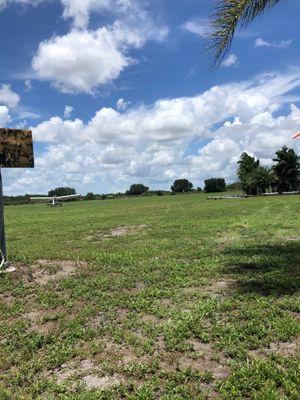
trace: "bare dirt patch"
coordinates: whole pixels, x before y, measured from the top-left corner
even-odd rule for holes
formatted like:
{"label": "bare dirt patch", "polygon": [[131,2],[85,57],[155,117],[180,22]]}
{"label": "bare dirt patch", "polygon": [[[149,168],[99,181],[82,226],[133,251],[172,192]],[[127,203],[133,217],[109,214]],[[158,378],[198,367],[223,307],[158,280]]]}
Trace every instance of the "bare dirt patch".
{"label": "bare dirt patch", "polygon": [[96,329],[104,326],[108,324],[109,323],[109,319],[105,316],[105,314],[100,312],[99,314],[89,321],[88,320],[87,326],[92,327],[90,328]]}
{"label": "bare dirt patch", "polygon": [[125,308],[121,308],[117,309],[116,313],[118,318],[119,318],[123,319],[127,317],[130,313],[129,309]]}
{"label": "bare dirt patch", "polygon": [[54,330],[56,328],[57,324],[55,320],[51,320],[51,313],[48,312],[50,311],[33,311],[22,315],[24,316],[22,317],[29,321],[30,325],[30,327],[29,331],[42,333],[43,334],[47,334]]}
{"label": "bare dirt patch", "polygon": [[294,318],[299,320],[300,318],[300,313],[298,312],[293,311],[289,311],[289,314]]}
{"label": "bare dirt patch", "polygon": [[131,364],[140,363],[146,363],[150,361],[151,357],[149,354],[144,355],[136,353],[134,347],[130,345],[116,343],[108,338],[102,341],[103,346],[102,346],[102,351],[96,356],[98,364],[107,363],[108,361],[118,369],[124,369],[127,365]]}
{"label": "bare dirt patch", "polygon": [[178,369],[181,370],[191,369],[193,371],[207,372],[211,372],[212,376],[216,379],[222,379],[226,378],[229,374],[229,367],[226,365],[221,363],[214,360],[203,358],[192,359],[186,356],[182,356],[178,361]]}
{"label": "bare dirt patch", "polygon": [[2,302],[8,307],[12,306],[15,300],[16,300],[10,293],[6,292],[1,294],[0,295],[0,302]]}
{"label": "bare dirt patch", "polygon": [[270,347],[270,351],[276,353],[277,353],[285,357],[287,357],[295,355],[300,349],[300,337],[299,337],[293,342],[277,342],[271,343]]}
{"label": "bare dirt patch", "polygon": [[123,289],[123,292],[126,293],[136,294],[143,290],[147,287],[144,282],[137,282],[133,287],[129,288],[127,288]]}
{"label": "bare dirt patch", "polygon": [[137,355],[136,355],[131,346],[122,345],[111,341],[106,341],[105,346],[104,354],[103,355],[105,360],[106,359],[114,360],[117,365],[122,367],[127,365],[128,364],[134,363],[139,361],[142,359]]}
{"label": "bare dirt patch", "polygon": [[90,236],[87,237],[86,240],[91,241],[97,241],[103,238],[120,237],[125,236],[129,236],[134,235],[138,233],[147,227],[147,225],[140,225],[136,226],[122,226],[111,229],[112,230],[100,231],[96,232],[94,235]]}
{"label": "bare dirt patch", "polygon": [[155,316],[150,314],[145,314],[147,315],[142,315],[141,318],[142,321],[147,324],[151,324],[156,325],[161,324],[161,319]]}
{"label": "bare dirt patch", "polygon": [[54,371],[50,371],[47,375],[47,377],[51,377],[55,379],[58,384],[62,384],[65,381],[75,376],[77,372],[78,371],[74,368],[71,368],[71,366],[67,364],[63,364],[60,368],[55,369]]}
{"label": "bare dirt patch", "polygon": [[[228,376],[229,372],[229,368],[222,357],[216,355],[212,345],[208,343],[203,343],[196,340],[189,341],[193,351],[186,353],[167,351],[165,345],[163,336],[159,336],[154,345],[154,352],[143,354],[136,353],[134,347],[128,345],[116,343],[108,338],[103,338],[101,341],[100,351],[93,360],[87,359],[79,361],[73,360],[57,369],[48,373],[48,377],[52,377],[60,384],[67,380],[80,381],[85,384],[88,390],[100,389],[105,390],[126,383],[127,369],[136,364],[149,364],[155,361],[159,364],[159,368],[166,373],[172,373],[178,371],[183,371],[189,369],[193,371],[206,372],[211,372],[214,379],[222,379]],[[104,369],[108,361],[114,372],[110,374]]]}
{"label": "bare dirt patch", "polygon": [[35,264],[31,268],[32,279],[35,283],[42,284],[40,285],[46,284],[50,281],[69,276],[75,274],[78,269],[82,268],[87,266],[87,263],[82,261],[74,261],[52,260],[37,260]]}
{"label": "bare dirt patch", "polygon": [[218,280],[210,281],[207,285],[195,286],[187,287],[182,289],[184,294],[193,295],[198,293],[202,293],[203,295],[208,294],[215,295],[213,296],[221,297],[229,292],[233,289],[234,284],[235,280],[225,279],[221,279],[223,280]]}
{"label": "bare dirt patch", "polygon": [[228,376],[230,371],[229,367],[227,366],[223,356],[215,353],[213,346],[209,343],[203,343],[197,340],[191,340],[190,343],[193,351],[188,353],[170,352],[166,351],[164,345],[163,338],[160,338],[160,345],[157,346],[157,350],[154,354],[159,362],[161,369],[166,372],[183,371],[189,369],[195,372],[197,371],[202,372],[211,372],[214,379],[222,379]]}
{"label": "bare dirt patch", "polygon": [[163,343],[160,349],[155,352],[154,355],[158,361],[161,369],[166,372],[171,372],[188,370],[203,372],[210,372],[214,379],[222,379],[228,376],[230,371],[229,367],[227,366],[224,358],[220,355],[216,354],[211,344],[207,343],[203,343],[193,339],[190,343],[194,351],[188,353],[170,352],[166,351]]}
{"label": "bare dirt patch", "polygon": [[36,260],[34,264],[30,266],[20,263],[14,263],[13,266],[17,269],[12,275],[16,278],[24,281],[29,284],[36,283],[42,285],[46,284],[50,281],[56,280],[60,278],[66,277],[74,274],[79,270],[88,266],[88,262],[83,261],[57,260]]}
{"label": "bare dirt patch", "polygon": [[197,340],[190,340],[189,342],[193,348],[193,350],[197,353],[202,355],[209,359],[210,359],[213,357],[214,353],[214,351],[211,344],[209,343],[204,343]]}
{"label": "bare dirt patch", "polygon": [[99,389],[106,390],[111,388],[115,386],[119,386],[120,384],[124,383],[124,378],[121,376],[116,374],[116,375],[111,376],[99,377],[96,375],[88,375],[83,378],[83,382],[84,382],[88,390],[92,390]]}
{"label": "bare dirt patch", "polygon": [[53,377],[58,384],[62,384],[68,380],[80,380],[84,383],[88,390],[102,389],[103,390],[109,389],[115,386],[118,386],[126,381],[124,379],[120,374],[115,374],[111,376],[101,376],[101,365],[96,365],[95,362],[89,359],[85,359],[78,362],[74,360],[68,363],[62,365],[61,367],[47,373],[47,377]]}
{"label": "bare dirt patch", "polygon": [[77,377],[88,372],[90,373],[95,371],[97,368],[92,360],[88,359],[85,359],[78,362],[72,361],[64,364],[60,367],[46,373],[46,376],[49,377],[54,378],[58,384],[62,384],[66,380]]}
{"label": "bare dirt patch", "polygon": [[226,363],[224,358],[220,354],[216,354],[211,343],[204,343],[197,340],[190,340],[190,343],[194,351],[190,354],[178,355],[177,358],[177,369],[182,370],[190,369],[193,371],[207,372],[211,372],[214,379],[221,379],[226,378],[229,374],[230,370]]}
{"label": "bare dirt patch", "polygon": [[235,281],[233,280],[227,279],[223,279],[221,280],[211,281],[209,285],[205,287],[205,291],[209,293],[214,293],[212,294],[220,295],[228,293],[233,287]]}
{"label": "bare dirt patch", "polygon": [[164,308],[169,308],[174,306],[172,300],[167,298],[163,298],[165,299],[161,299],[159,302],[160,306]]}
{"label": "bare dirt patch", "polygon": [[297,337],[294,341],[284,342],[272,342],[269,347],[270,348],[256,349],[252,350],[248,353],[254,358],[264,358],[269,354],[274,353],[279,355],[283,357],[290,357],[294,356],[298,353],[300,352],[300,337]]}
{"label": "bare dirt patch", "polygon": [[109,315],[102,312],[100,312],[92,318],[87,322],[87,326],[88,326],[94,329],[98,329],[98,328],[106,326],[110,324],[112,320],[115,320],[115,322],[120,323],[124,322],[128,316],[130,312],[127,308],[121,308],[116,310],[113,314]]}

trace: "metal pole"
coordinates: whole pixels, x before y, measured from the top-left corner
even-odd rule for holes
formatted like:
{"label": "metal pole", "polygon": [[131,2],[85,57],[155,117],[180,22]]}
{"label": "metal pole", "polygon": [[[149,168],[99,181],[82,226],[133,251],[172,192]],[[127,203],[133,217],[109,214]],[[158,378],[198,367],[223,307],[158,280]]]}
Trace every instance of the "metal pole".
{"label": "metal pole", "polygon": [[[1,173],[1,168],[0,171],[0,244],[1,248],[2,256],[3,257],[5,262],[7,261],[6,256],[7,256],[6,249],[5,233],[4,220],[4,215],[3,196],[2,180]],[[0,260],[0,264],[1,262],[3,260]]]}

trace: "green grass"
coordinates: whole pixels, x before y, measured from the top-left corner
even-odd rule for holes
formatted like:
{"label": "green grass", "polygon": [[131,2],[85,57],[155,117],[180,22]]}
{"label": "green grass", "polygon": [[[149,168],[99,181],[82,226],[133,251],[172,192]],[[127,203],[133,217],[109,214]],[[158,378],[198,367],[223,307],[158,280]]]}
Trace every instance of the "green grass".
{"label": "green grass", "polygon": [[[260,400],[299,399],[299,326],[300,304],[299,300],[300,230],[299,221],[300,197],[253,198],[238,200],[208,201],[205,196],[199,194],[68,203],[57,209],[38,205],[6,207],[8,254],[17,267],[17,273],[0,276],[0,399],[67,399],[74,400],[115,399],[146,400],[211,399],[255,399]],[[85,261],[66,271],[60,261]],[[122,227],[128,229],[124,236],[110,236],[111,230]],[[98,380],[94,390],[86,385],[89,375]],[[54,260],[51,265],[38,265],[37,260]]]}

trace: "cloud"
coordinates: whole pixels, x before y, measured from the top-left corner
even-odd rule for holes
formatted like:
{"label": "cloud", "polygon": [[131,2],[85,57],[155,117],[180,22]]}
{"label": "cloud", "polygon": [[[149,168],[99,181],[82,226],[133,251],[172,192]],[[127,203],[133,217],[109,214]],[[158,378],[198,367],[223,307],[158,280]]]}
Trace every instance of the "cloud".
{"label": "cloud", "polygon": [[142,47],[148,39],[162,40],[166,32],[164,29],[155,31],[153,26],[150,21],[145,20],[146,24],[142,27],[138,26],[134,27],[129,26],[120,21],[115,21],[112,26],[102,27],[95,31],[80,31],[74,30],[63,36],[56,36],[41,43],[37,53],[32,62],[32,66],[38,77],[43,80],[51,81],[54,87],[60,91],[66,93],[76,93],[80,92],[91,93],[98,87],[109,83],[118,78],[123,70],[136,62],[128,55],[129,49]]}
{"label": "cloud", "polygon": [[0,106],[0,127],[5,127],[6,124],[10,122],[11,119],[9,113],[9,109],[5,106]]}
{"label": "cloud", "polygon": [[183,26],[184,29],[189,32],[197,35],[204,39],[208,37],[211,32],[211,22],[209,19],[205,18],[196,18],[198,19],[193,19],[185,22]]}
{"label": "cloud", "polygon": [[119,111],[124,111],[131,103],[130,101],[126,101],[122,98],[118,99],[118,100],[116,104],[116,109]]}
{"label": "cloud", "polygon": [[41,117],[41,115],[35,112],[29,110],[23,107],[22,107],[18,109],[18,114],[16,118],[16,119],[20,120],[21,119],[40,119]]}
{"label": "cloud", "polygon": [[127,111],[122,113],[112,108],[101,108],[90,121],[86,124],[79,120],[67,121],[67,126],[59,117],[55,117],[50,120],[39,125],[35,128],[36,134],[36,140],[44,142],[52,142],[72,144],[72,140],[81,141],[90,141],[107,145],[113,142],[131,145],[137,141],[148,142],[153,141],[162,145],[166,145],[183,140],[190,140],[194,137],[211,138],[212,127],[216,124],[220,124],[227,119],[236,117],[234,125],[249,123],[266,111],[273,113],[276,109],[275,105],[279,102],[284,103],[286,90],[291,91],[300,85],[300,74],[293,73],[285,75],[272,74],[259,76],[255,79],[237,84],[230,84],[214,87],[197,96],[171,99],[160,99],[149,107],[142,106],[132,107]]}
{"label": "cloud", "polygon": [[[168,28],[157,24],[148,11],[143,8],[143,1],[131,0],[60,0],[63,6],[63,17],[67,19],[72,18],[72,28],[70,32],[64,35],[55,35],[48,39],[41,42],[32,61],[32,67],[36,78],[51,82],[52,86],[63,93],[94,93],[98,87],[109,84],[120,76],[122,70],[138,62],[129,55],[131,50],[141,48],[148,41],[162,42],[168,36]],[[115,22],[92,31],[88,29],[89,19],[91,12],[109,12]],[[1,9],[12,3],[37,5],[48,0],[0,0]],[[26,92],[32,89],[31,81],[25,80]]]}
{"label": "cloud", "polygon": [[230,67],[236,66],[238,62],[238,58],[235,54],[231,54],[222,62],[222,66],[225,67],[229,68]]}
{"label": "cloud", "polygon": [[[125,12],[129,9],[134,7],[136,2],[135,0],[60,0],[61,3],[64,9],[63,13],[63,17],[66,19],[70,18],[73,19],[73,25],[79,28],[84,28],[88,25],[90,13],[95,11],[99,11],[108,10],[113,13],[117,14],[123,12]],[[0,0],[0,10],[5,8],[10,5],[15,4],[26,6],[36,6],[42,3],[51,0]]]}
{"label": "cloud", "polygon": [[[293,146],[300,151],[300,142],[292,141],[291,136],[300,126],[300,108],[290,104],[288,112],[280,112],[282,104],[286,104],[289,91],[300,87],[300,70],[283,74],[270,73],[258,76],[247,81],[217,86],[195,96],[170,99],[160,99],[150,106],[131,107],[121,112],[116,109],[106,107],[99,109],[89,121],[85,122],[78,118],[65,120],[57,116],[32,127],[35,143],[40,142],[43,150],[36,158],[36,169],[17,174],[13,171],[6,172],[7,193],[46,192],[51,188],[61,185],[72,185],[82,192],[92,191],[99,192],[107,192],[125,190],[136,181],[141,181],[153,188],[168,188],[176,177],[187,177],[197,186],[203,184],[203,179],[211,177],[223,177],[230,181],[236,179],[236,163],[243,151],[251,152],[265,163],[270,163],[275,151],[285,144]],[[204,147],[194,143],[203,143],[203,139],[207,143]]]}
{"label": "cloud", "polygon": [[64,18],[72,18],[74,26],[78,28],[86,28],[88,25],[90,13],[94,11],[99,11],[108,10],[115,14],[121,14],[129,10],[133,11],[132,10],[135,6],[135,0],[70,0],[61,0],[64,10],[63,14]]}
{"label": "cloud", "polygon": [[19,95],[11,90],[11,85],[6,84],[2,84],[0,87],[0,105],[5,105],[9,107],[9,108],[13,108],[17,107],[20,101],[20,99]]}
{"label": "cloud", "polygon": [[72,93],[81,92],[90,93],[97,87],[108,83],[118,78],[123,69],[132,64],[133,60],[122,51],[122,43],[117,38],[114,31],[108,29],[104,27],[94,32],[85,31],[81,32],[77,31],[73,31],[64,36],[57,36],[41,43],[32,63],[33,68],[37,74],[38,78],[51,81],[56,89],[66,93]]}
{"label": "cloud", "polygon": [[65,119],[69,119],[71,115],[74,110],[75,109],[71,106],[65,106],[64,113],[64,117]]}
{"label": "cloud", "polygon": [[63,120],[59,117],[52,117],[49,121],[45,121],[41,123],[36,127],[32,128],[35,133],[35,140],[39,142],[49,143],[58,141],[58,138],[62,138],[62,142],[74,140],[74,144],[81,140],[77,135],[82,133],[84,125],[82,121],[76,118],[74,121],[67,120]]}
{"label": "cloud", "polygon": [[25,91],[28,92],[32,90],[33,88],[32,81],[30,80],[26,80],[24,83],[25,87]]}
{"label": "cloud", "polygon": [[13,116],[14,120],[29,119],[40,119],[40,115],[19,104],[21,100],[19,95],[11,89],[11,85],[7,84],[2,84],[0,87],[0,98],[1,114],[0,121],[2,121],[2,125],[8,123],[12,121],[12,119],[9,112],[13,112]]}
{"label": "cloud", "polygon": [[[93,12],[109,11],[110,13],[118,15],[130,11],[134,9],[138,9],[140,3],[135,0],[60,0],[63,7],[63,17],[66,19],[72,19],[74,27],[84,29],[88,26],[90,15]],[[0,0],[0,10],[3,9],[12,4],[16,4],[26,6],[36,6],[42,3],[51,0]]]}
{"label": "cloud", "polygon": [[0,0],[0,10],[3,9],[9,5],[14,3],[22,5],[27,6],[27,5],[36,6],[45,0]]}
{"label": "cloud", "polygon": [[271,42],[261,39],[263,38],[259,38],[255,40],[255,47],[271,47],[279,49],[285,49],[289,47],[292,43],[292,39],[287,40],[283,40],[279,42]]}

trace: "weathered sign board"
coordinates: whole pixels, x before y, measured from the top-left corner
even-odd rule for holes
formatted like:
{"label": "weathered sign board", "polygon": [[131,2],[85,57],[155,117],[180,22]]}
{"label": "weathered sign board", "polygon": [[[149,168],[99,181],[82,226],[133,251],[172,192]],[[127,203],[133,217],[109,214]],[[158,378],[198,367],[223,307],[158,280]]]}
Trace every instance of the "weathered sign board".
{"label": "weathered sign board", "polygon": [[32,132],[28,130],[10,129],[0,128],[0,168],[27,168],[34,167],[33,143],[32,140]]}
{"label": "weathered sign board", "polygon": [[32,136],[32,131],[27,130],[0,128],[0,269],[7,264],[6,247],[5,237],[4,218],[3,195],[2,185],[1,168],[30,168],[34,167],[34,158]]}

